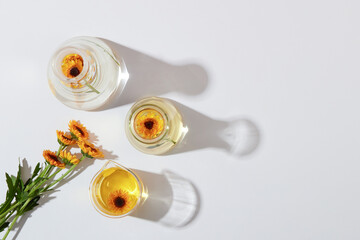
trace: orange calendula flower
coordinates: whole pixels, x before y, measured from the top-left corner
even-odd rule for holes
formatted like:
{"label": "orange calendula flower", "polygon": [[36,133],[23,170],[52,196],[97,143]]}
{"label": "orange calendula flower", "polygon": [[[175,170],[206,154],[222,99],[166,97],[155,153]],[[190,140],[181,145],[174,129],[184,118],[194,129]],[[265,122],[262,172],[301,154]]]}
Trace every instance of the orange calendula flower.
{"label": "orange calendula flower", "polygon": [[67,164],[71,165],[75,165],[79,163],[80,161],[76,156],[71,154],[70,152],[64,151],[60,151],[59,157]]}
{"label": "orange calendula flower", "polygon": [[58,142],[61,144],[66,146],[71,145],[76,143],[76,140],[72,138],[71,134],[69,133],[65,133],[62,131],[57,130],[56,132],[57,134]]}
{"label": "orange calendula flower", "polygon": [[153,109],[144,109],[137,114],[134,120],[134,128],[136,133],[142,138],[147,140],[151,140],[157,138],[163,132],[165,123],[164,119],[161,113]]}
{"label": "orange calendula flower", "polygon": [[82,152],[86,157],[93,158],[103,158],[104,156],[102,152],[91,143],[84,139],[80,138],[77,143],[80,148]]}
{"label": "orange calendula flower", "polygon": [[49,164],[63,169],[64,167],[65,169],[65,163],[64,163],[60,161],[55,153],[49,150],[44,150],[43,152],[43,156],[45,159]]}
{"label": "orange calendula flower", "polygon": [[121,215],[127,213],[133,209],[137,202],[137,198],[133,195],[126,191],[120,189],[110,193],[109,199],[108,197],[107,205],[109,209],[112,213]]}
{"label": "orange calendula flower", "polygon": [[87,129],[80,123],[74,120],[71,120],[69,123],[69,129],[71,133],[71,135],[77,139],[88,139],[89,135]]}
{"label": "orange calendula flower", "polygon": [[64,75],[68,78],[73,78],[77,76],[82,72],[83,68],[83,59],[80,55],[76,54],[69,54],[65,56],[62,62],[62,71]]}

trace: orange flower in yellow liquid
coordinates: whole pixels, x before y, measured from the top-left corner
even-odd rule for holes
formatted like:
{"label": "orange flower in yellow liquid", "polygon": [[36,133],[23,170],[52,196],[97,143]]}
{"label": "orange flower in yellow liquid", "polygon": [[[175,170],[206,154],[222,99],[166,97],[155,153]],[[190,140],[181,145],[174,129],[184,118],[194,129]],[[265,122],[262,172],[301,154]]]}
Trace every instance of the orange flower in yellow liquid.
{"label": "orange flower in yellow liquid", "polygon": [[111,167],[105,169],[101,171],[92,184],[94,203],[99,209],[103,213],[107,215],[116,216],[120,216],[128,213],[132,211],[136,207],[140,200],[141,196],[141,187],[138,181],[134,175],[128,170],[124,169],[120,167]]}
{"label": "orange flower in yellow liquid", "polygon": [[62,62],[62,71],[64,75],[68,78],[73,78],[79,75],[81,72],[83,68],[83,59],[80,55],[76,54],[69,54],[65,56]]}
{"label": "orange flower in yellow liquid", "polygon": [[120,215],[125,214],[132,210],[136,204],[137,203],[137,199],[134,195],[129,193],[129,192],[120,189],[111,193],[108,199],[107,204],[108,209],[114,214]]}
{"label": "orange flower in yellow liquid", "polygon": [[[62,61],[62,63],[61,68],[64,75],[68,78],[74,78],[76,77],[82,72],[83,68],[83,59],[80,55],[76,54],[67,54]],[[65,84],[72,88],[79,88],[83,86],[80,82],[80,80],[76,83]]]}
{"label": "orange flower in yellow liquid", "polygon": [[163,116],[157,110],[151,109],[144,109],[137,114],[134,120],[134,128],[137,134],[142,138],[147,140],[151,140],[157,138],[164,130],[164,125],[165,125]]}

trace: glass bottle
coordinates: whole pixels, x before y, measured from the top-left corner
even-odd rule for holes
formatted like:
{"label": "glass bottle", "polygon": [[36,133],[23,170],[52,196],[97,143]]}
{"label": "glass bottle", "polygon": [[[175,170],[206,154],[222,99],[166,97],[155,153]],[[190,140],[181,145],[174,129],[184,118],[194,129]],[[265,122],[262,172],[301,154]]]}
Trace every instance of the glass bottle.
{"label": "glass bottle", "polygon": [[62,103],[72,108],[84,110],[93,110],[99,108],[108,102],[114,94],[121,94],[122,91],[129,77],[125,64],[122,58],[116,56],[113,50],[103,41],[97,38],[84,36],[85,37],[77,37],[70,39],[62,44],[54,54],[50,60],[48,68],[48,82],[52,92]]}

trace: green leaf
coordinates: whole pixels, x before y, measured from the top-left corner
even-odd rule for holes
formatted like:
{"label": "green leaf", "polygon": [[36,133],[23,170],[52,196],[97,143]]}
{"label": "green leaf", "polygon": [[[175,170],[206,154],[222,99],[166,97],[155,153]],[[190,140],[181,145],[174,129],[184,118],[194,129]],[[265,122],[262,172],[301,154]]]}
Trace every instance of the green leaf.
{"label": "green leaf", "polygon": [[32,193],[29,195],[27,196],[31,198],[39,195],[43,189],[44,188],[41,188],[37,189]]}
{"label": "green leaf", "polygon": [[9,209],[14,198],[16,193],[18,193],[22,191],[19,189],[19,185],[21,178],[21,167],[19,163],[17,177],[13,176],[9,176],[9,174],[5,173],[7,186],[8,186],[8,190],[6,194],[6,198],[5,202],[1,205],[0,211],[0,215],[1,214],[5,212]]}
{"label": "green leaf", "polygon": [[24,209],[21,213],[22,214],[28,211],[30,211],[34,208],[39,205],[38,202],[40,198],[40,196],[36,196],[38,197],[33,198]]}
{"label": "green leaf", "polygon": [[34,179],[38,174],[41,169],[40,164],[41,163],[38,163],[35,168],[32,175],[31,179]]}
{"label": "green leaf", "polygon": [[0,225],[0,232],[4,231],[8,226],[10,223],[8,222],[4,222],[4,223]]}
{"label": "green leaf", "polygon": [[11,175],[11,179],[14,187],[16,184],[16,182],[17,178],[15,176]]}
{"label": "green leaf", "polygon": [[9,195],[12,196],[15,194],[13,182],[11,177],[6,173],[5,172],[6,177],[6,181],[8,186]]}
{"label": "green leaf", "polygon": [[22,179],[20,179],[19,182],[21,184],[17,184],[20,186],[16,189],[18,189],[18,191],[23,191],[25,186],[24,187],[24,183]]}
{"label": "green leaf", "polygon": [[8,190],[6,196],[6,201],[1,205],[0,210],[0,214],[1,214],[7,210],[10,206],[11,202],[13,198],[13,197],[11,198]]}
{"label": "green leaf", "polygon": [[23,183],[21,177],[21,166],[19,162],[17,176],[15,179],[14,188],[17,188],[20,182],[22,182],[21,188],[22,186],[23,188]]}
{"label": "green leaf", "polygon": [[27,187],[28,185],[32,183],[32,178],[30,178],[25,182],[24,186]]}
{"label": "green leaf", "polygon": [[28,199],[29,193],[27,192],[23,192],[21,195],[20,201],[24,201]]}

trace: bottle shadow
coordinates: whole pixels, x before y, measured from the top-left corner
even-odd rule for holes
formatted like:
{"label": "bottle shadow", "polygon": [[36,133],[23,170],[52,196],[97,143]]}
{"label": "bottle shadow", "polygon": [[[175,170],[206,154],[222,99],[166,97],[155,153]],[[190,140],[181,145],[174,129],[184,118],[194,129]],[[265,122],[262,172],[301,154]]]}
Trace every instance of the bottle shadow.
{"label": "bottle shadow", "polygon": [[184,105],[170,99],[183,115],[183,119],[187,133],[186,133],[181,143],[168,153],[165,155],[171,155],[208,148],[213,148],[220,149],[238,158],[242,158],[253,153],[258,147],[260,143],[260,131],[256,124],[250,119],[242,117],[234,117],[230,119],[221,120],[213,119]]}
{"label": "bottle shadow", "polygon": [[142,180],[146,189],[146,199],[142,205],[133,213],[130,216],[143,219],[150,221],[157,222],[169,227],[183,227],[189,224],[195,219],[200,209],[200,196],[197,190],[192,183],[188,180],[170,171],[166,170],[159,174],[152,173],[139,170],[133,170]]}
{"label": "bottle shadow", "polygon": [[100,39],[111,47],[115,55],[123,59],[125,63],[129,77],[122,92],[119,92],[123,89],[121,87],[113,94],[112,99],[109,103],[96,110],[104,110],[135,102],[139,99],[148,96],[156,96],[175,91],[188,95],[197,95],[203,92],[207,87],[209,81],[207,72],[203,67],[195,63],[191,64],[173,65],[157,59],[145,54],[106,39]]}

